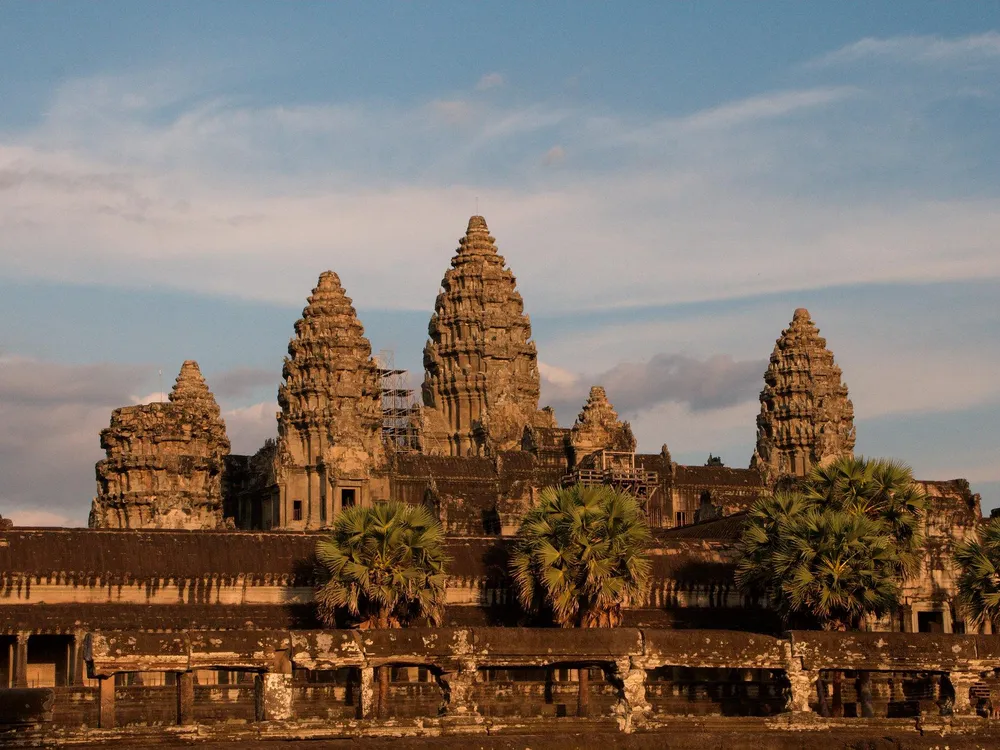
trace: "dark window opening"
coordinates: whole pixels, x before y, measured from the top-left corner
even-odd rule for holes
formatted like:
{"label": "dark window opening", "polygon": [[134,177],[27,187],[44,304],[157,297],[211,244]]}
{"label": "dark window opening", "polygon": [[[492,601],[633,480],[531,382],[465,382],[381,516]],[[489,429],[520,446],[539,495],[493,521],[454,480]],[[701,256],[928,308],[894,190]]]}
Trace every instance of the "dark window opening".
{"label": "dark window opening", "polygon": [[302,500],[294,500],[293,503],[293,520],[298,521],[302,520]]}
{"label": "dark window opening", "polygon": [[341,505],[343,509],[354,507],[356,503],[356,489],[352,488],[341,489]]}
{"label": "dark window opening", "polygon": [[940,634],[944,633],[943,612],[918,612],[918,632],[927,633],[936,633]]}

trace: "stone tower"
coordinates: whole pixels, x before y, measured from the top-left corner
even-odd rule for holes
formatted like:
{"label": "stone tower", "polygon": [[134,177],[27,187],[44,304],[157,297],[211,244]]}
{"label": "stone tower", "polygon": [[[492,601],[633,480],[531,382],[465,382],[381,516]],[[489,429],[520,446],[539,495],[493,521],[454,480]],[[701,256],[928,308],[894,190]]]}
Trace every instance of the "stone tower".
{"label": "stone tower", "polygon": [[764,377],[765,386],[760,395],[761,411],[757,419],[757,447],[750,467],[762,470],[772,481],[782,476],[805,476],[814,465],[822,465],[844,455],[852,455],[855,443],[854,414],[847,387],[841,380],[841,371],[806,309],[795,310],[792,322],[777,341]]}
{"label": "stone tower", "polygon": [[385,496],[376,478],[386,461],[381,436],[382,414],[379,370],[371,355],[371,346],[336,273],[328,271],[321,274],[289,344],[283,370],[284,383],[279,387],[278,441],[275,462],[276,487],[265,515],[272,527],[297,528],[317,528],[329,525],[342,507],[371,503],[373,490],[378,499]]}
{"label": "stone tower", "polygon": [[99,493],[93,501],[89,524],[94,528],[142,528],[209,529],[223,527],[222,484],[225,457],[230,453],[230,445],[219,408],[196,363],[190,360],[184,362],[167,402],[125,407],[114,410],[109,427],[101,431],[101,444],[108,456],[95,466]]}
{"label": "stone tower", "polygon": [[607,397],[605,389],[600,386],[593,386],[585,403],[571,431],[570,439],[573,450],[575,463],[579,463],[586,456],[599,450],[635,452],[636,442],[629,423],[621,421],[617,413]]}
{"label": "stone tower", "polygon": [[540,382],[535,344],[530,338],[532,329],[514,278],[497,249],[483,217],[473,216],[445,275],[428,328],[429,339],[424,350],[425,377],[422,388],[424,411],[423,438],[426,452],[439,455],[466,456],[519,448],[524,427],[531,424],[552,423],[550,414],[538,412]]}

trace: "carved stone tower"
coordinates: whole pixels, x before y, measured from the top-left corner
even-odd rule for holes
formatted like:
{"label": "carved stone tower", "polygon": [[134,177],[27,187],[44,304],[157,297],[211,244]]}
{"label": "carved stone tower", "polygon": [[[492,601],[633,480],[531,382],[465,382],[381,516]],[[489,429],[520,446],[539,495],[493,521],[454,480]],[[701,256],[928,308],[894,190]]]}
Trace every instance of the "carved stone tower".
{"label": "carved stone tower", "polygon": [[96,465],[98,495],[93,501],[89,524],[94,528],[144,528],[209,529],[223,527],[222,498],[222,479],[225,457],[230,453],[230,445],[218,406],[195,361],[185,361],[167,402],[125,407],[114,410],[109,427],[101,431],[101,444],[108,456]]}
{"label": "carved stone tower", "polygon": [[814,465],[823,465],[843,455],[852,455],[855,443],[854,414],[847,387],[841,380],[841,371],[805,308],[795,310],[792,322],[777,341],[764,377],[765,386],[760,395],[761,411],[757,419],[757,447],[750,465],[763,471],[772,481],[782,476],[805,476]]}
{"label": "carved stone tower", "polygon": [[371,356],[371,346],[336,273],[328,271],[321,274],[289,344],[283,370],[284,383],[279,387],[278,441],[275,461],[276,489],[271,498],[271,507],[264,510],[265,526],[290,528],[317,528],[330,525],[335,514],[345,506],[371,503],[373,490],[380,500],[384,495],[377,478],[386,461],[381,436],[382,413],[379,371]]}
{"label": "carved stone tower", "polygon": [[532,329],[514,278],[497,249],[483,217],[473,216],[445,275],[428,328],[429,338],[424,350],[425,379],[421,390],[425,407],[423,436],[426,453],[460,456],[478,455],[496,450],[518,449],[524,428],[531,424],[548,425],[553,421],[549,412],[538,412],[540,382],[535,344],[530,339]]}
{"label": "carved stone tower", "polygon": [[605,389],[600,386],[593,386],[585,403],[571,431],[571,441],[575,462],[579,463],[588,455],[600,450],[635,452],[636,442],[629,423],[621,421],[613,406],[608,400]]}

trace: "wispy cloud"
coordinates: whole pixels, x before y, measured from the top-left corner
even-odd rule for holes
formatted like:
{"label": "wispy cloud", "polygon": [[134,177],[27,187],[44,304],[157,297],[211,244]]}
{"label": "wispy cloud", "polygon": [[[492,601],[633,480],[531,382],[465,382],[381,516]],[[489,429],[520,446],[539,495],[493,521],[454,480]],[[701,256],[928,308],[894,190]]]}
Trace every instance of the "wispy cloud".
{"label": "wispy cloud", "polygon": [[543,163],[548,166],[553,166],[562,163],[566,157],[566,151],[561,145],[555,145],[546,151],[543,157]]}
{"label": "wispy cloud", "polygon": [[[978,146],[925,120],[894,92],[829,83],[761,94],[688,113],[655,118],[540,102],[509,106],[462,99],[434,99],[407,107],[371,102],[254,106],[197,96],[153,75],[148,95],[140,77],[130,76],[68,81],[57,93],[46,120],[25,132],[0,134],[0,272],[12,277],[139,286],[150,282],[215,294],[300,303],[321,269],[335,267],[360,305],[426,308],[476,196],[520,280],[532,311],[706,300],[857,282],[905,282],[1000,276],[1000,196],[985,188],[962,184],[962,158],[974,163]],[[994,36],[947,43],[987,49]],[[407,274],[384,273],[406,264]]]}
{"label": "wispy cloud", "polygon": [[601,373],[588,375],[574,375],[561,368],[550,366],[540,367],[543,386],[543,401],[555,408],[563,421],[571,421],[582,406],[591,385],[603,385],[611,401],[620,413],[634,416],[667,402],[682,404],[695,413],[725,408],[756,397],[766,363],[762,361],[737,361],[727,355],[717,355],[701,360],[684,354],[656,354],[645,362],[623,362]]}
{"label": "wispy cloud", "polygon": [[476,90],[483,91],[501,87],[506,84],[504,77],[499,72],[491,72],[482,76],[475,86]]}
{"label": "wispy cloud", "polygon": [[825,107],[855,96],[859,93],[858,88],[847,86],[831,86],[802,90],[782,91],[753,97],[740,101],[726,104],[671,121],[667,121],[666,126],[684,130],[721,129],[780,118],[795,113]]}
{"label": "wispy cloud", "polygon": [[990,31],[985,33],[959,37],[945,37],[929,35],[915,35],[884,38],[865,38],[818,58],[813,64],[820,65],[831,65],[878,59],[921,64],[967,62],[985,59],[1000,59],[1000,32]]}

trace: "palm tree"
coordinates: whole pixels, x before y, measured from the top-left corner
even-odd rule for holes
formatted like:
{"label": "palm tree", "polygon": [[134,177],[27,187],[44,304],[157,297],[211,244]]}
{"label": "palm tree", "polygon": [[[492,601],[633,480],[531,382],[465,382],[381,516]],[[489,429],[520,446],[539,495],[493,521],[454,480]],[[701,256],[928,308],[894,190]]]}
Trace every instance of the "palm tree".
{"label": "palm tree", "polygon": [[979,630],[987,622],[992,625],[995,633],[1000,623],[1000,518],[994,518],[979,530],[976,536],[957,547],[954,553],[954,558],[959,571],[958,585],[959,598],[969,615],[969,625]]}
{"label": "palm tree", "polygon": [[921,522],[927,507],[927,499],[923,488],[914,481],[911,468],[903,462],[891,459],[844,456],[825,466],[815,467],[807,478],[804,487],[805,494],[824,507],[860,513],[886,523],[894,540],[899,559],[901,578],[909,577],[919,571],[922,546]]}
{"label": "palm tree", "polygon": [[882,617],[898,606],[900,585],[897,573],[899,562],[893,540],[885,524],[862,515],[833,510],[810,509],[787,525],[783,542],[777,560],[783,576],[778,587],[778,597],[785,612],[811,617],[825,630],[859,630],[868,616]]}
{"label": "palm tree", "polygon": [[[433,625],[440,625],[445,597],[445,567],[449,560],[444,549],[444,534],[439,523],[425,507],[390,501],[369,507],[357,506],[342,512],[334,521],[331,536],[318,542],[316,552],[323,578],[317,592],[318,616],[324,624],[335,628],[340,614],[358,629],[403,627],[423,617]],[[383,715],[386,709],[389,677],[388,667],[379,668],[378,714]]]}
{"label": "palm tree", "polygon": [[[650,565],[645,553],[650,537],[645,515],[634,496],[604,485],[591,487],[576,485],[561,489],[550,487],[541,492],[538,504],[527,512],[518,530],[510,560],[510,567],[520,603],[526,612],[548,614],[556,625],[563,627],[615,627],[621,623],[623,606],[642,597],[649,579]],[[580,669],[578,713],[586,716],[589,702],[589,677],[587,669]]]}
{"label": "palm tree", "polygon": [[[919,568],[920,540],[919,525],[926,501],[907,466],[894,461],[846,458],[814,470],[805,482],[801,493],[785,492],[761,498],[750,511],[740,542],[736,576],[738,587],[752,596],[765,596],[786,621],[806,622],[825,629],[860,629],[868,617],[882,617],[898,607],[901,580]],[[863,716],[873,716],[869,673],[862,673],[859,680]],[[834,713],[840,713],[840,673],[834,675]],[[821,712],[827,713],[825,686],[818,685]]]}
{"label": "palm tree", "polygon": [[766,495],[753,505],[748,513],[741,540],[741,547],[735,576],[738,587],[755,598],[767,598],[772,606],[780,609],[780,599],[774,595],[773,583],[785,579],[785,568],[791,560],[780,552],[788,537],[788,528],[799,516],[813,508],[815,503],[801,494],[792,492],[779,492],[772,495]]}

